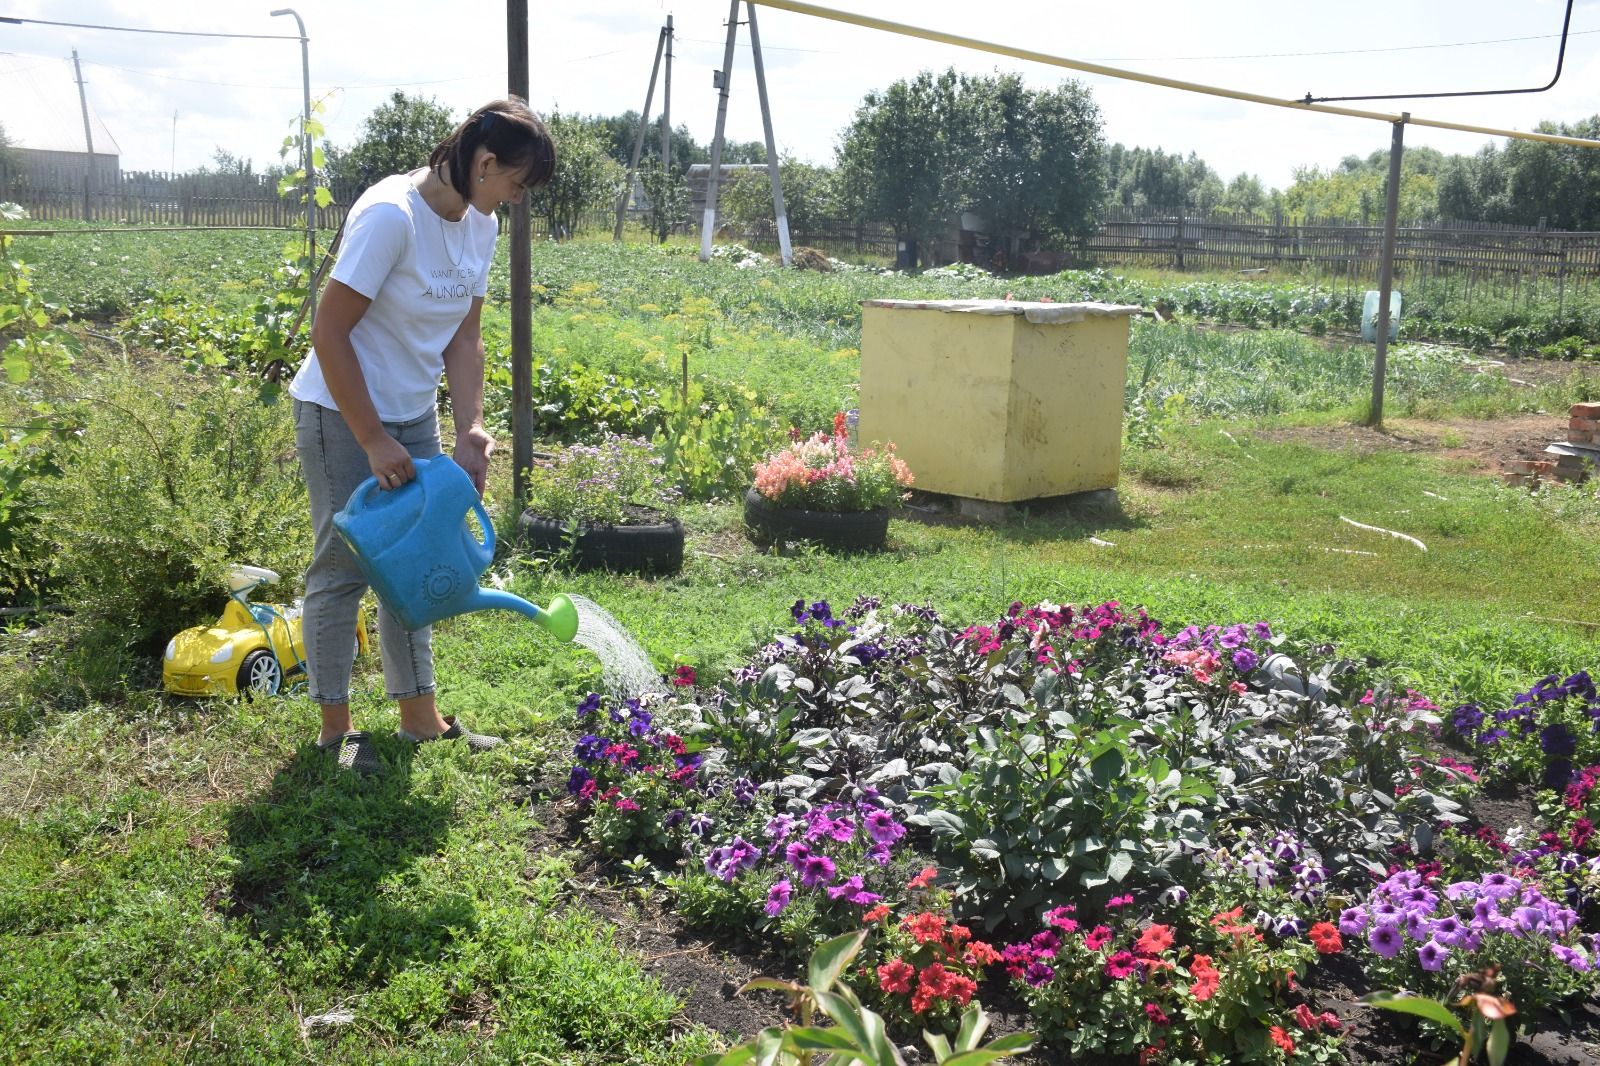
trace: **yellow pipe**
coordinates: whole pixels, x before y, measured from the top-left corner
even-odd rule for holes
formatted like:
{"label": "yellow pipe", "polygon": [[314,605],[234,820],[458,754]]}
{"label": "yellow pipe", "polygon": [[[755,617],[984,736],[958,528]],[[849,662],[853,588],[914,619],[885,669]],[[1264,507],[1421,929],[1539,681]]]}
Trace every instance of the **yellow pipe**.
{"label": "yellow pipe", "polygon": [[1407,114],[1391,114],[1277,98],[1069,59],[1048,54],[838,10],[796,0],[751,0],[764,6],[884,31],[1108,77],[1271,106],[1393,123],[1406,122],[1415,125],[1534,141],[1600,149],[1600,141],[1550,134],[1517,131],[1417,117]]}

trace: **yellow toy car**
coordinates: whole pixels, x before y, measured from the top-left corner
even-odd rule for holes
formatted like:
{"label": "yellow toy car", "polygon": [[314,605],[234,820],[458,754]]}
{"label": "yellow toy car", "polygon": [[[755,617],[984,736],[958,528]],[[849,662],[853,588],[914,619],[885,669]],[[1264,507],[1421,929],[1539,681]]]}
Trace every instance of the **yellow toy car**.
{"label": "yellow toy car", "polygon": [[[281,691],[286,677],[305,671],[305,650],[302,638],[302,608],[299,600],[290,606],[250,603],[249,594],[257,586],[278,581],[279,575],[265,568],[239,565],[229,572],[229,602],[215,624],[190,628],[178,634],[167,644],[163,658],[163,682],[167,692],[188,696],[276,695]],[[358,617],[355,649],[358,657],[368,650],[364,613]]]}

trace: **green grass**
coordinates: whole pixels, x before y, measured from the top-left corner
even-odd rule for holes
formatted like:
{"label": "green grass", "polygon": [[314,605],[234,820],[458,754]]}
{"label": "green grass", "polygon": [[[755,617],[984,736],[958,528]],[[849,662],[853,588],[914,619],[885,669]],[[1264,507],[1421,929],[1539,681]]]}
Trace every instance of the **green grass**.
{"label": "green grass", "polygon": [[[551,808],[531,802],[535,784],[559,788],[571,742],[570,709],[598,672],[593,659],[512,615],[480,613],[441,624],[435,643],[444,709],[510,742],[485,758],[435,745],[413,752],[385,740],[386,775],[366,782],[334,772],[311,746],[316,710],[302,695],[258,703],[180,702],[160,695],[156,663],[74,647],[74,619],[19,620],[0,646],[0,1020],[0,1062],[435,1062],[680,1063],[716,1041],[645,975],[550,836]],[[1366,386],[1364,352],[1286,333],[1219,333],[1150,325],[1136,330],[1130,373],[1143,386],[1163,443],[1125,452],[1120,509],[1036,508],[997,528],[896,520],[885,555],[759,554],[747,544],[733,503],[689,506],[690,560],[682,576],[660,581],[567,573],[507,559],[512,588],[540,601],[567,589],[595,598],[639,638],[661,669],[686,661],[712,677],[785,628],[795,598],[848,602],[859,593],[935,604],[951,622],[988,620],[1014,599],[1140,603],[1168,624],[1268,620],[1278,632],[1376,659],[1433,698],[1503,701],[1546,673],[1597,667],[1600,614],[1592,593],[1600,504],[1582,490],[1516,491],[1419,453],[1341,452],[1296,442],[1291,428],[1335,422],[1357,412]],[[818,394],[849,390],[850,373],[815,366],[851,328],[839,317],[858,283],[799,276],[763,287],[758,276],[605,246],[539,251],[549,280],[569,301],[540,311],[541,337],[588,346],[584,357],[624,368],[661,328],[666,371],[681,339],[699,371],[732,379],[743,373],[796,400],[809,373]],[[1427,414],[1516,410],[1591,387],[1576,381],[1530,400],[1441,352],[1396,356],[1392,410]],[[396,723],[371,662],[357,679],[357,720],[385,735]],[[353,1024],[301,1035],[300,1019],[343,1008]],[[1349,526],[1339,516],[1417,536],[1429,551]],[[714,305],[669,322],[697,292]],[[508,498],[504,465],[496,469],[496,498]],[[587,272],[595,289],[572,293]]]}

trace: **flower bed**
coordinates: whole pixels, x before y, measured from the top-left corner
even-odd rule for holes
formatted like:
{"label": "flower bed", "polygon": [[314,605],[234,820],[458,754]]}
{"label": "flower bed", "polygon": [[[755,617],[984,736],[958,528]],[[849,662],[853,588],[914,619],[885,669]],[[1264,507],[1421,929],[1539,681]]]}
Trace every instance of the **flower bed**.
{"label": "flower bed", "polygon": [[[620,704],[593,693],[583,703],[570,787],[596,847],[640,871],[653,866],[686,924],[801,955],[836,934],[867,930],[860,954],[842,979],[894,1026],[949,1031],[986,985],[1012,984],[1048,1045],[1092,1061],[1115,1054],[1144,1061],[1320,1062],[1336,1057],[1340,1019],[1317,1005],[1300,983],[1326,954],[1348,955],[1379,981],[1444,997],[1458,978],[1499,965],[1507,998],[1534,1007],[1559,1005],[1595,991],[1593,912],[1600,869],[1589,843],[1520,852],[1476,832],[1466,808],[1481,785],[1472,764],[1440,752],[1441,714],[1427,698],[1326,647],[1299,646],[1261,623],[1166,630],[1158,621],[1114,602],[1085,606],[1013,603],[1000,618],[948,626],[932,608],[861,597],[839,614],[824,601],[792,605],[792,627],[715,685],[675,685],[673,694]],[[1600,770],[1573,782],[1587,805]]]}

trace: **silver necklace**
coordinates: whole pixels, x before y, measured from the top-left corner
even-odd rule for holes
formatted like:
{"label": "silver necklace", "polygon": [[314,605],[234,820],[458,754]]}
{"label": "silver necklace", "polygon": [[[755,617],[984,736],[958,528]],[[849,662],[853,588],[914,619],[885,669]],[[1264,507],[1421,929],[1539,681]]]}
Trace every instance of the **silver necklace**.
{"label": "silver necklace", "polygon": [[465,251],[465,245],[468,239],[468,235],[463,226],[462,238],[459,251],[452,256],[449,248],[447,236],[447,229],[444,224],[443,216],[436,214],[441,232],[441,242],[447,255],[451,260],[453,266],[459,267]]}

